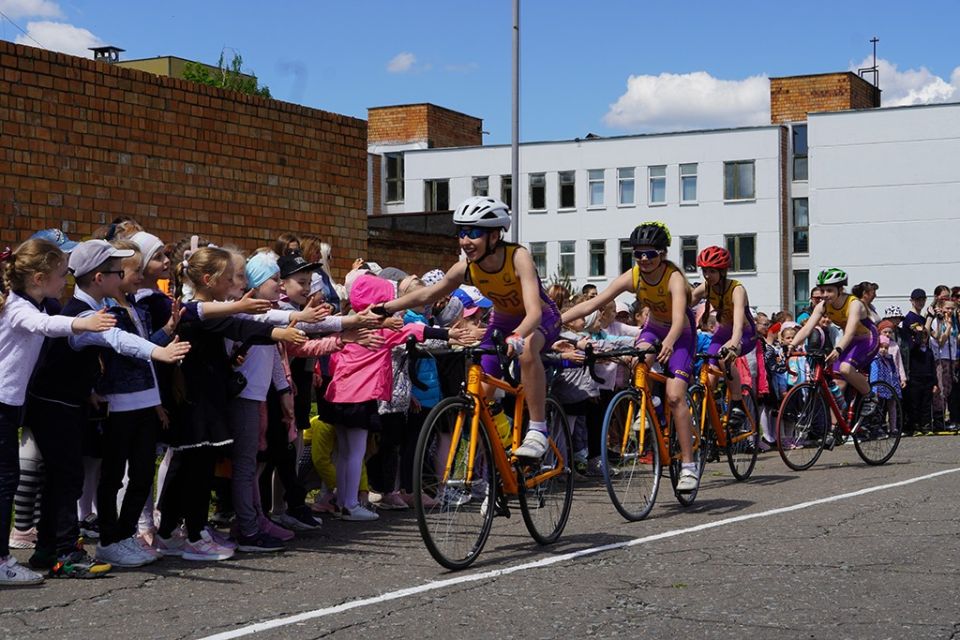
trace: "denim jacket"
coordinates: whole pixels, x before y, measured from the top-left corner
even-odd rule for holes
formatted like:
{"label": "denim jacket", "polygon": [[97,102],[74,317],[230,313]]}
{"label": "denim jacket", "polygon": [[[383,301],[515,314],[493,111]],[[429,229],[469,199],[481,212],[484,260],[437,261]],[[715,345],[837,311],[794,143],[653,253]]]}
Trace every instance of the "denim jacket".
{"label": "denim jacket", "polygon": [[[103,357],[104,374],[97,386],[97,392],[103,395],[132,393],[146,390],[158,385],[149,362],[144,360],[122,355],[114,351],[105,351]],[[165,346],[173,339],[161,329],[146,337],[143,332],[149,331],[150,323],[150,314],[145,307],[133,302],[133,298],[129,297],[131,309],[136,311],[143,333],[122,306],[116,305],[109,308],[109,312],[117,319],[117,328],[144,337],[161,347]]]}

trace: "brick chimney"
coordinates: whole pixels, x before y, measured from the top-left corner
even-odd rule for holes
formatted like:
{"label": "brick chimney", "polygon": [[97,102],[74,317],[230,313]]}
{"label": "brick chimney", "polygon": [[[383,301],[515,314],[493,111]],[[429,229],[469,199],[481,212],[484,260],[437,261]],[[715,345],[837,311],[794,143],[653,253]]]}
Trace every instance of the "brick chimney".
{"label": "brick chimney", "polygon": [[776,124],[787,122],[806,121],[808,113],[832,111],[878,108],[881,102],[881,90],[851,71],[823,74],[770,78],[770,91],[771,123]]}

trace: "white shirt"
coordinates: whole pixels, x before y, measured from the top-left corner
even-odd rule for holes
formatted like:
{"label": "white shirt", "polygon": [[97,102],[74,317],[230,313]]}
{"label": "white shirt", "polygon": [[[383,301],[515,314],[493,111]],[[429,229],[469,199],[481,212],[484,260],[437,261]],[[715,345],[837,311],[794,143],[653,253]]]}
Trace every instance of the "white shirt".
{"label": "white shirt", "polygon": [[73,335],[72,324],[75,318],[59,315],[51,316],[37,308],[33,302],[12,291],[7,298],[6,303],[0,313],[0,403],[18,407],[24,404],[27,387],[38,359],[45,337],[65,337]]}
{"label": "white shirt", "polygon": [[[140,410],[162,405],[158,387],[156,383],[157,378],[152,358],[148,363],[154,383],[153,387],[140,391],[125,393],[109,394],[105,395],[111,413]],[[141,337],[147,338],[146,328],[142,324],[139,316],[134,309],[130,315]]]}

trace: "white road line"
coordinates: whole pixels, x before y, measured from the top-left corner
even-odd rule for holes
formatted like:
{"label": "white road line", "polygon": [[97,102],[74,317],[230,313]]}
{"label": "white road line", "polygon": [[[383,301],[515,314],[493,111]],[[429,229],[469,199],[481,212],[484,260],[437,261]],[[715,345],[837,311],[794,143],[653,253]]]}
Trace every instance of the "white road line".
{"label": "white road line", "polygon": [[229,640],[314,619],[326,617],[352,610],[469,583],[479,582],[523,571],[540,568],[583,557],[634,546],[756,519],[769,517],[857,497],[871,493],[904,486],[960,471],[960,467],[923,475],[905,480],[818,499],[757,513],[736,516],[689,527],[667,531],[626,541],[593,547],[509,567],[472,574],[459,575],[446,579],[394,591],[371,597],[346,602],[342,604],[258,623],[205,637],[199,640]]}

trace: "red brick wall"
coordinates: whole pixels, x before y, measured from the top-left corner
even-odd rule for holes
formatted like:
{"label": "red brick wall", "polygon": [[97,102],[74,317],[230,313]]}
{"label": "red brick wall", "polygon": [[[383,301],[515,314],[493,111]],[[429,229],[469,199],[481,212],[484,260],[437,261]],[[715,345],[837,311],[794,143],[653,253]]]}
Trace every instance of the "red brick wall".
{"label": "red brick wall", "polygon": [[482,144],[482,120],[471,116],[430,104],[415,104],[372,108],[368,110],[368,141],[371,145],[396,143],[425,142],[431,147],[478,146]]}
{"label": "red brick wall", "polygon": [[83,237],[118,215],[129,215],[167,242],[197,232],[216,242],[232,242],[248,249],[267,244],[285,230],[327,237],[334,247],[335,269],[342,276],[355,256],[367,253],[366,203],[367,131],[365,121],[283,102],[243,95],[80,58],[0,41],[0,118],[4,164],[0,168],[0,244],[15,244],[40,228],[61,227],[73,237]]}
{"label": "red brick wall", "polygon": [[381,194],[382,176],[382,156],[377,154],[368,154],[371,178],[368,184],[371,188],[373,197],[368,200],[371,204],[372,208],[369,213],[373,215],[380,215],[383,211]]}
{"label": "red brick wall", "polygon": [[872,108],[880,107],[880,90],[850,71],[838,73],[803,76],[796,76],[770,79],[771,109],[771,122],[775,124],[785,122],[806,121],[808,113],[817,112]]}
{"label": "red brick wall", "polygon": [[415,233],[384,229],[370,229],[369,234],[367,258],[376,262],[384,267],[390,266],[399,268],[409,273],[421,275],[430,270],[439,268],[445,271],[459,259],[459,250],[456,240],[448,235],[439,235]]}

